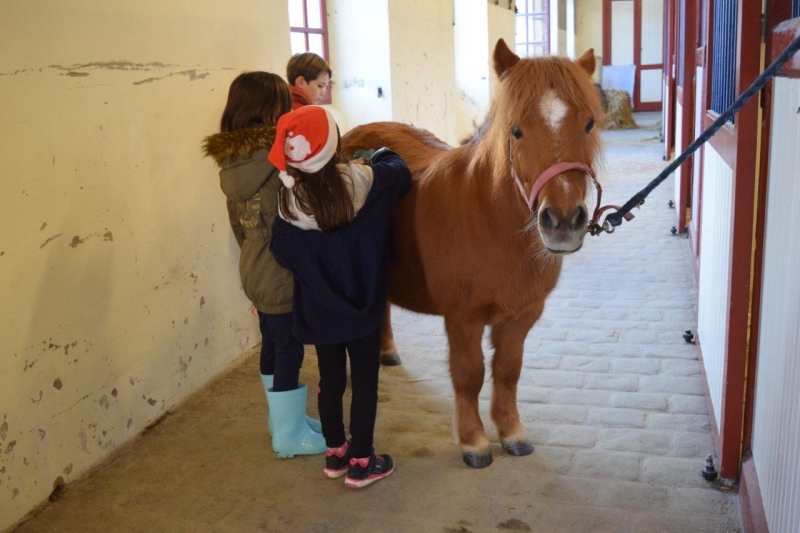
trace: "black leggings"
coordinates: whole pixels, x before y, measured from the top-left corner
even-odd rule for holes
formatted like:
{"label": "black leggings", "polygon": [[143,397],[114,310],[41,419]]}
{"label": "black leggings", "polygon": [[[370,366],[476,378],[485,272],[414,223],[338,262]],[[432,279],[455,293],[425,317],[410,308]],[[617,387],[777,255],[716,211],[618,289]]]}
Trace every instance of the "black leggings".
{"label": "black leggings", "polygon": [[278,314],[266,314],[258,311],[260,329],[262,334],[262,342],[260,362],[260,371],[262,375],[274,375],[273,392],[283,392],[297,389],[300,370],[304,359],[304,347],[292,334],[292,313]]}
{"label": "black leggings", "polygon": [[346,440],[343,421],[343,407],[342,400],[347,382],[347,353],[350,359],[352,390],[352,398],[350,415],[351,455],[357,458],[369,457],[373,452],[373,436],[377,407],[380,352],[380,327],[375,332],[362,338],[347,342],[316,346],[320,378],[318,396],[318,405],[323,433],[328,447],[333,448],[343,445]]}

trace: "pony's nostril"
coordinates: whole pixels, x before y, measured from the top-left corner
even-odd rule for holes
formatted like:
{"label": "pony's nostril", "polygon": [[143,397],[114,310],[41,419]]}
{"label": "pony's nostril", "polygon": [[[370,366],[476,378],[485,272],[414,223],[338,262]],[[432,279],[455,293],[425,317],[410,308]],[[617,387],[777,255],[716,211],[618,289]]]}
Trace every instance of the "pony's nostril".
{"label": "pony's nostril", "polygon": [[586,210],[583,206],[579,206],[568,219],[569,224],[574,228],[577,229],[588,225],[588,214]]}
{"label": "pony's nostril", "polygon": [[548,207],[540,212],[539,219],[540,226],[544,229],[553,229],[558,223],[556,218],[553,214],[551,209]]}

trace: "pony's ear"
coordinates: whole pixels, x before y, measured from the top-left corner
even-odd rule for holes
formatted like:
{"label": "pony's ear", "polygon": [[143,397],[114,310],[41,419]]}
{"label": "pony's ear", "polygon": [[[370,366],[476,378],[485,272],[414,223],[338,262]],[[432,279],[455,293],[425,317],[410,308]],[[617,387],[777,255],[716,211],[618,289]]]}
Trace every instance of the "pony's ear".
{"label": "pony's ear", "polygon": [[593,75],[596,67],[596,62],[594,54],[594,49],[590,48],[585,52],[576,60],[577,64],[591,76]]}
{"label": "pony's ear", "polygon": [[505,72],[516,64],[521,59],[510,50],[502,38],[498,40],[493,55],[494,68],[498,78],[502,78]]}

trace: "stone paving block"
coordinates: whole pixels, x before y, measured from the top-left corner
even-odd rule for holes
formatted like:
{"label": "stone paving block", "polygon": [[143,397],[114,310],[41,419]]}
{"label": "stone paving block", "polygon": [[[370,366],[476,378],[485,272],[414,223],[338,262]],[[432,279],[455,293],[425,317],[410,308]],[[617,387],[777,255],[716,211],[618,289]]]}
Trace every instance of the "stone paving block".
{"label": "stone paving block", "polygon": [[595,372],[607,372],[610,366],[610,361],[602,357],[576,356],[563,356],[561,362],[560,369],[570,371]]}
{"label": "stone paving block", "polygon": [[636,511],[647,511],[657,508],[665,508],[667,504],[669,493],[666,488],[652,486],[644,483],[623,481],[603,481],[593,504],[605,507],[612,507]]}
{"label": "stone paving block", "polygon": [[569,341],[579,341],[593,343],[615,343],[618,341],[619,333],[610,329],[606,330],[584,329],[586,330],[570,331],[566,334]]}
{"label": "stone paving block", "polygon": [[554,308],[547,310],[548,317],[555,319],[570,319],[579,318],[583,316],[585,312],[585,309],[577,308],[559,307]]}
{"label": "stone paving block", "polygon": [[[628,310],[622,309],[604,309],[601,311],[587,311],[586,314],[591,313],[591,315],[595,320],[608,321],[619,321],[626,320],[629,314]],[[605,297],[615,297],[611,295]]]}
{"label": "stone paving block", "polygon": [[658,486],[672,487],[707,488],[707,482],[700,476],[704,463],[704,459],[692,459],[672,457],[645,457],[642,464],[642,471],[641,481],[652,483]]}
{"label": "stone paving block", "polygon": [[668,407],[667,394],[657,393],[627,392],[619,392],[611,394],[610,403],[611,407],[629,408],[647,410],[651,410],[666,411]]}
{"label": "stone paving block", "polygon": [[658,332],[651,331],[643,328],[645,326],[637,326],[643,329],[625,331],[620,334],[619,343],[626,343],[642,345],[655,344],[658,337]]}
{"label": "stone paving block", "polygon": [[599,389],[621,391],[635,391],[638,387],[638,376],[633,375],[611,374],[588,374],[586,378],[586,387],[592,389]]}
{"label": "stone paving block", "polygon": [[639,390],[643,392],[660,392],[676,394],[703,395],[702,377],[682,377],[662,376],[642,376],[639,382]]}
{"label": "stone paving block", "polygon": [[579,405],[604,406],[608,404],[611,393],[606,391],[598,390],[572,389],[562,389],[555,391],[551,401],[552,404]]}
{"label": "stone paving block", "polygon": [[572,372],[549,370],[533,370],[523,374],[526,384],[548,387],[559,388],[579,388],[583,385],[585,378],[583,373],[577,372]]}
{"label": "stone paving block", "polygon": [[603,302],[601,300],[579,299],[572,299],[566,302],[567,307],[571,307],[591,309],[597,309],[601,307]]}
{"label": "stone paving block", "polygon": [[[559,405],[539,404],[526,404],[524,408],[524,413],[519,414],[524,421],[549,422],[555,422],[571,424],[575,424],[584,423],[587,418],[589,408],[582,406]],[[520,409],[522,412],[522,406],[520,405]]]}
{"label": "stone paving block", "polygon": [[732,495],[721,492],[709,487],[703,489],[691,488],[678,488],[670,490],[668,506],[668,510],[674,512],[703,515],[715,515],[726,514],[731,503],[731,499]]}
{"label": "stone paving block", "polygon": [[672,440],[672,450],[670,455],[678,457],[704,459],[710,453],[715,455],[715,449],[712,436],[710,432],[699,433],[691,432],[682,432],[678,433],[673,433]]}
{"label": "stone paving block", "polygon": [[636,480],[639,475],[639,467],[640,459],[638,455],[591,450],[577,450],[575,454],[570,471],[571,474],[580,476],[609,479],[618,479],[630,481]]}
{"label": "stone paving block", "polygon": [[738,533],[742,531],[732,518],[725,516],[707,516],[687,515],[676,513],[669,514],[661,513],[645,513],[634,515],[628,518],[627,524],[629,533]]}
{"label": "stone paving block", "polygon": [[697,359],[697,350],[695,346],[683,344],[672,344],[674,345],[665,344],[647,343],[651,345],[643,346],[643,356],[646,357],[670,359],[684,359],[693,360]]}
{"label": "stone paving block", "polygon": [[694,306],[693,302],[689,301],[685,299],[677,299],[673,300],[650,300],[645,303],[645,307],[663,309],[692,309]]}
{"label": "stone paving block", "polygon": [[544,354],[565,355],[584,355],[588,353],[589,344],[585,342],[572,342],[567,341],[563,342],[549,342],[543,343],[540,349],[540,353]]}
{"label": "stone paving block", "polygon": [[627,313],[627,320],[640,321],[651,323],[654,322],[662,322],[664,319],[664,312],[660,309],[644,309],[641,308],[637,309],[633,309]]}
{"label": "stone paving block", "polygon": [[661,375],[680,376],[697,376],[701,375],[701,362],[698,360],[674,360],[666,359],[661,361]]}
{"label": "stone paving block", "polygon": [[707,432],[711,430],[711,423],[708,415],[677,414],[671,413],[650,413],[647,418],[645,427],[649,429],[667,429],[681,431],[694,431]]}
{"label": "stone paving block", "polygon": [[670,449],[671,436],[670,432],[665,431],[634,429],[603,429],[599,432],[597,444],[598,448],[629,452],[635,452],[653,455],[665,455],[669,453]]}
{"label": "stone paving block", "polygon": [[554,389],[550,388],[525,385],[518,385],[517,390],[517,401],[523,403],[548,403],[551,399],[554,393]]}
{"label": "stone paving block", "polygon": [[674,395],[670,399],[670,411],[675,413],[696,414],[708,415],[707,399],[703,396]]}
{"label": "stone paving block", "polygon": [[561,364],[561,357],[553,355],[537,355],[523,354],[523,367],[534,369],[555,369]]}
{"label": "stone paving block", "polygon": [[543,326],[541,327],[536,327],[530,331],[527,338],[535,340],[558,341],[564,341],[566,338],[566,332],[562,329],[555,329]]}
{"label": "stone paving block", "polygon": [[573,450],[561,447],[547,446],[537,446],[534,452],[535,459],[543,465],[546,471],[562,474],[566,473],[570,468],[573,462],[573,458],[574,454]]}
{"label": "stone paving block", "polygon": [[569,425],[567,426],[558,426],[553,429],[548,440],[547,444],[551,446],[561,446],[587,448],[592,448],[597,440],[597,429],[590,427]]}
{"label": "stone paving block", "polygon": [[636,427],[643,428],[645,424],[645,413],[642,411],[631,409],[601,408],[592,408],[589,414],[588,423],[592,425],[598,425],[612,427]]}
{"label": "stone paving block", "polygon": [[616,359],[611,362],[611,368],[612,372],[638,374],[658,374],[661,366],[661,361],[653,359],[627,358],[622,358],[620,359]]}
{"label": "stone paving block", "polygon": [[588,355],[597,356],[633,358],[642,356],[642,346],[637,344],[617,343],[611,344],[604,344],[590,345]]}

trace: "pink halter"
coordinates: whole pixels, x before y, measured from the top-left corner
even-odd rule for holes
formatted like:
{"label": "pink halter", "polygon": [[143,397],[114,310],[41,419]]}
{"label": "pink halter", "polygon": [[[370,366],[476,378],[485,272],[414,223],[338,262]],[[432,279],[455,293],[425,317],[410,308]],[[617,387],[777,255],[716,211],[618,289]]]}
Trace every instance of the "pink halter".
{"label": "pink halter", "polygon": [[[619,210],[619,206],[613,205],[608,205],[601,208],[602,188],[596,178],[595,172],[586,164],[574,162],[560,162],[553,165],[548,168],[538,176],[529,195],[526,192],[523,184],[516,173],[512,157],[511,162],[511,174],[515,181],[525,203],[532,214],[536,200],[541,189],[551,180],[558,175],[570,170],[578,170],[582,171],[590,176],[597,190],[597,197],[596,204],[592,218],[588,224],[587,231],[593,235],[597,235],[602,231],[613,232],[613,228],[609,230],[604,228],[597,223],[603,212],[609,209],[615,209]],[[624,216],[628,221],[635,217],[629,213]]]}

